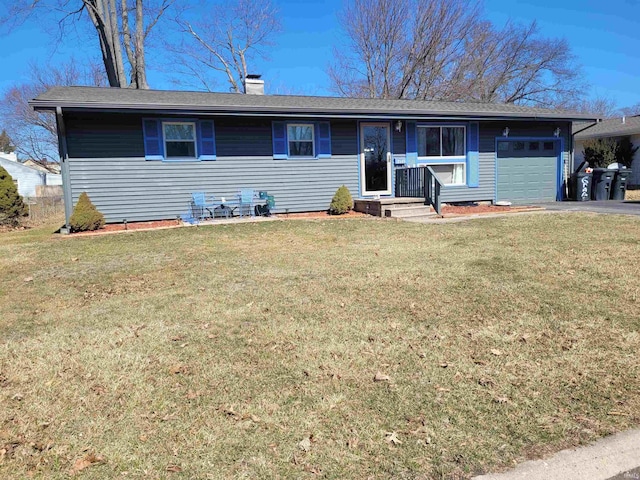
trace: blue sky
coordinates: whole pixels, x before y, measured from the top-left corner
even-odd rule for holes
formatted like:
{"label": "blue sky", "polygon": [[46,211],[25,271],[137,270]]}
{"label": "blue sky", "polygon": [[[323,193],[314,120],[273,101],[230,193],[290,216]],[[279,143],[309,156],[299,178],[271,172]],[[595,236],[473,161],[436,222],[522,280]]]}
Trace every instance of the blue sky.
{"label": "blue sky", "polygon": [[[510,19],[520,23],[537,20],[543,34],[548,37],[565,37],[582,66],[585,78],[592,86],[590,95],[610,97],[620,107],[629,106],[640,102],[640,0],[484,0],[487,17],[501,26]],[[283,32],[276,38],[277,45],[272,48],[269,61],[258,64],[255,70],[262,74],[272,93],[331,94],[326,68],[331,63],[333,47],[340,44],[340,31],[336,17],[343,0],[282,0],[276,2],[281,13]],[[55,46],[47,29],[56,30],[55,22],[48,25],[42,22],[29,22],[0,37],[0,52],[2,52],[3,68],[0,72],[0,91],[18,81],[24,80],[30,63],[61,60],[71,55],[80,60],[92,55],[97,58],[97,48],[90,42],[72,41]],[[159,67],[149,60],[149,78],[152,88],[174,88]]]}

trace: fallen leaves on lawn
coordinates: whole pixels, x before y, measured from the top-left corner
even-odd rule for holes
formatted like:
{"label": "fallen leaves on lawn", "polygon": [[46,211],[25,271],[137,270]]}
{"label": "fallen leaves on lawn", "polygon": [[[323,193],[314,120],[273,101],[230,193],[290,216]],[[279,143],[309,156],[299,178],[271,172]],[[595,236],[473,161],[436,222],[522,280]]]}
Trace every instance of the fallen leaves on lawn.
{"label": "fallen leaves on lawn", "polygon": [[374,381],[377,382],[381,382],[390,381],[390,377],[389,376],[378,371],[375,375],[374,377]]}
{"label": "fallen leaves on lawn", "polygon": [[70,469],[69,473],[72,477],[77,474],[81,471],[93,465],[105,463],[104,458],[96,455],[92,453],[89,453],[82,458],[76,460],[72,468]]}
{"label": "fallen leaves on lawn", "polygon": [[310,451],[311,447],[311,438],[306,436],[303,440],[298,443],[298,448],[303,451],[306,452]]}
{"label": "fallen leaves on lawn", "polygon": [[396,432],[385,432],[385,437],[386,435],[385,441],[389,443],[394,445],[398,445],[402,444],[402,440],[401,442],[398,437]]}
{"label": "fallen leaves on lawn", "polygon": [[502,354],[502,352],[500,350],[496,349],[491,349],[491,353],[496,356],[501,356]]}
{"label": "fallen leaves on lawn", "polygon": [[177,465],[171,464],[166,467],[166,470],[167,472],[176,473],[182,472],[182,468],[181,467]]}

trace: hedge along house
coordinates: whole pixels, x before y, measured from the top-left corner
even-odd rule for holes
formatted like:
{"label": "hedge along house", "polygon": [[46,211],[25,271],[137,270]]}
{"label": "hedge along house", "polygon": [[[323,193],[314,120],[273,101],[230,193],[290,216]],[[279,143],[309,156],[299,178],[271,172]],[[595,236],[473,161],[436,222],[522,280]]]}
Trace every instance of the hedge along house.
{"label": "hedge along house", "polygon": [[396,196],[395,173],[429,164],[444,185],[440,196],[444,202],[506,200],[526,203],[562,199],[563,180],[571,148],[571,121],[576,120],[596,120],[592,117],[514,105],[424,101],[264,95],[263,81],[247,78],[247,94],[141,90],[91,87],[55,87],[30,102],[35,110],[56,112],[68,222],[70,213],[81,192],[86,191],[108,222],[137,221],[174,218],[187,211],[192,192],[203,191],[218,197],[233,197],[241,187],[265,190],[276,197],[276,212],[326,211],[336,189],[344,183],[356,198],[383,198]]}

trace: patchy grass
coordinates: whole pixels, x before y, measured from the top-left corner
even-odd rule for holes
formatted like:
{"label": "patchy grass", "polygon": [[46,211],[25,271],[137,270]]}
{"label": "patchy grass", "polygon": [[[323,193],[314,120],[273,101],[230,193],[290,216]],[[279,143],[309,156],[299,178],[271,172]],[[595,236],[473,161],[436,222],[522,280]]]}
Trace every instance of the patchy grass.
{"label": "patchy grass", "polygon": [[366,219],[263,223],[142,232],[92,238],[56,239],[44,228],[1,235],[0,257],[0,478],[63,478],[76,473],[86,478],[312,478],[463,478],[569,445],[576,445],[640,423],[639,322],[637,260],[640,249],[640,223],[636,218],[572,214],[523,216],[447,225],[419,225]]}

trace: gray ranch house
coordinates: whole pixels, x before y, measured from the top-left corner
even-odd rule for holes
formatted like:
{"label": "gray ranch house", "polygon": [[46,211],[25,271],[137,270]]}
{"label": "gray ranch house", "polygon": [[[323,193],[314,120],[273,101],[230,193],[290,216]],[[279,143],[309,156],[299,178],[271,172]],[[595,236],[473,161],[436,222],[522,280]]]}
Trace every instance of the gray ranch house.
{"label": "gray ranch house", "polygon": [[514,105],[406,100],[264,95],[264,82],[258,79],[247,79],[247,94],[147,90],[89,87],[55,87],[30,102],[35,110],[56,112],[67,218],[80,194],[86,191],[108,222],[174,219],[186,211],[193,192],[205,192],[220,197],[232,197],[241,189],[265,190],[275,197],[276,212],[326,211],[337,188],[345,184],[356,199],[386,199],[396,197],[430,197],[425,185],[437,178],[440,202],[478,201],[528,203],[562,200],[572,149],[572,121],[596,121],[593,116]]}

